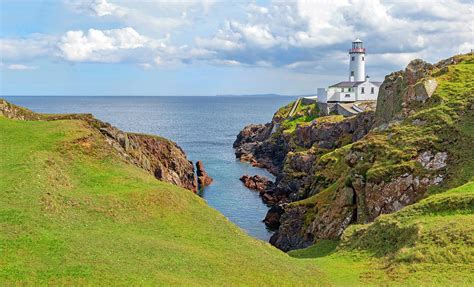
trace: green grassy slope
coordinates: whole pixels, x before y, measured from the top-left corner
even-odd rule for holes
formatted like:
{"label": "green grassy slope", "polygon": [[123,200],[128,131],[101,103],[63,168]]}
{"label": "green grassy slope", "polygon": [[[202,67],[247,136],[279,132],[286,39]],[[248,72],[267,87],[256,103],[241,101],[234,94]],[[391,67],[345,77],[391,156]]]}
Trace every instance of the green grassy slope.
{"label": "green grassy slope", "polygon": [[281,284],[288,285],[325,282],[315,265],[294,259],[263,242],[252,239],[191,192],[169,184],[161,183],[140,169],[121,161],[103,141],[100,135],[89,128],[81,121],[18,121],[0,117],[0,243],[0,285],[17,283],[92,284],[211,284],[215,285],[238,284]]}

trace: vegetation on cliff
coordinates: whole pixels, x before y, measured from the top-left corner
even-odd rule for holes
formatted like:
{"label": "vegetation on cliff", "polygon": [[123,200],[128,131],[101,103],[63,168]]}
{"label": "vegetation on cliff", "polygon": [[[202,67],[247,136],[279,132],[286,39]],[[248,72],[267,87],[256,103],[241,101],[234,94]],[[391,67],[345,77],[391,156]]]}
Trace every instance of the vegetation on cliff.
{"label": "vegetation on cliff", "polygon": [[[325,116],[289,128],[284,125],[262,141],[253,141],[251,148],[243,148],[257,161],[267,162],[276,150],[285,150],[280,166],[272,168],[278,171],[275,189],[269,192],[278,199],[284,210],[281,216],[279,229],[269,242],[285,251],[307,247],[289,253],[296,257],[317,257],[329,265],[343,254],[354,256],[357,262],[372,262],[375,269],[382,268],[391,279],[414,284],[434,284],[442,282],[449,272],[458,276],[456,284],[473,283],[469,268],[474,259],[472,225],[474,206],[472,199],[474,172],[474,151],[471,146],[474,141],[474,54],[454,56],[433,65],[420,60],[413,60],[405,70],[389,74],[380,88],[377,113],[363,113],[350,118],[325,121]],[[269,125],[295,120],[280,117],[285,108],[276,113],[277,120]],[[437,272],[430,281],[420,281],[431,269]]]}

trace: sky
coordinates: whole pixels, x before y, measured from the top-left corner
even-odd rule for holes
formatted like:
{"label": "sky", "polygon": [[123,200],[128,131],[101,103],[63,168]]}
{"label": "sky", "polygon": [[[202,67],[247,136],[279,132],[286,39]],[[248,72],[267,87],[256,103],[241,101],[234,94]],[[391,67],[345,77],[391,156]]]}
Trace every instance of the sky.
{"label": "sky", "polygon": [[197,95],[274,93],[292,95],[313,95],[317,88],[348,79],[348,49],[355,38],[362,39],[367,50],[366,72],[374,80],[382,81],[385,75],[404,68],[411,59],[419,58],[433,62],[461,53],[470,52],[474,47],[474,0],[316,0],[276,1],[154,0],[131,1],[119,0],[29,0],[0,0],[0,95]]}

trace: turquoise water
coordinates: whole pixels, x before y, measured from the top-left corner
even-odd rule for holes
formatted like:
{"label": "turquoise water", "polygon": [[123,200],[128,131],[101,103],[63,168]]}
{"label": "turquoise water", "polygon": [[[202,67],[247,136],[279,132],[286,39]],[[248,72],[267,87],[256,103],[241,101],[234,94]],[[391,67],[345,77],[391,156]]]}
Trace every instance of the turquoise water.
{"label": "turquoise water", "polygon": [[213,184],[207,188],[202,195],[209,205],[218,210],[252,236],[267,241],[271,234],[261,222],[269,208],[260,199],[257,193],[246,189],[238,179],[244,174],[258,174],[272,177],[267,172],[236,160],[232,144],[240,130],[246,125],[252,123],[265,123],[270,121],[274,112],[280,107],[292,101],[294,97],[137,97],[48,97],[40,96],[4,97],[9,101],[42,113],[91,113],[99,119],[109,122],[123,130],[158,135],[171,139],[181,146],[192,161],[202,160],[207,171],[214,179]]}

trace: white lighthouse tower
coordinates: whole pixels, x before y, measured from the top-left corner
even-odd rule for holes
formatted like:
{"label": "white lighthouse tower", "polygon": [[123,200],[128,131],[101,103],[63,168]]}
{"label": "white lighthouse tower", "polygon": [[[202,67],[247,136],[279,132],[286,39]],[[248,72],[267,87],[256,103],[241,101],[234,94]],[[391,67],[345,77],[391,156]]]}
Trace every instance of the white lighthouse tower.
{"label": "white lighthouse tower", "polygon": [[349,71],[349,82],[362,82],[366,80],[365,75],[365,49],[363,46],[363,42],[359,39],[357,39],[352,42],[352,47],[349,51],[350,60]]}
{"label": "white lighthouse tower", "polygon": [[381,82],[371,81],[369,76],[365,74],[365,55],[366,51],[361,40],[357,39],[352,42],[352,47],[349,51],[349,81],[343,81],[332,85],[326,88],[319,88],[316,96],[318,103],[327,104],[326,109],[327,114],[332,111],[346,115],[350,115],[361,112],[363,109],[356,103],[365,102],[374,102],[377,100],[379,89]]}

